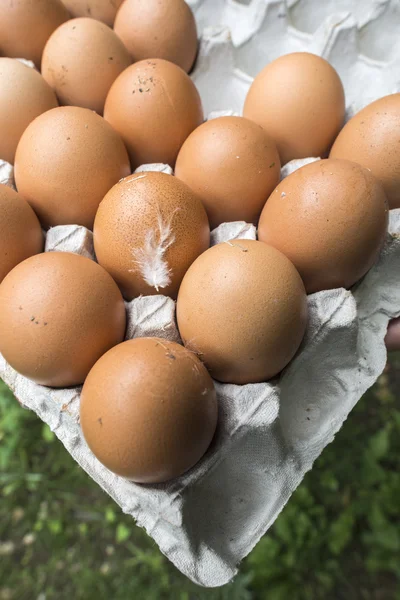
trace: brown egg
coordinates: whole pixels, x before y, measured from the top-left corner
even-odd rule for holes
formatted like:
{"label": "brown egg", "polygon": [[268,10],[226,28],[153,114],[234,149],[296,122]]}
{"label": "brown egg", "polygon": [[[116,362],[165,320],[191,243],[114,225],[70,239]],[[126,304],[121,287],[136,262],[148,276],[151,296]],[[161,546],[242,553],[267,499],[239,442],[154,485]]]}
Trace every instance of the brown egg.
{"label": "brown egg", "polygon": [[282,56],[267,65],[258,75],[250,88],[244,107],[244,116],[261,125],[276,142],[281,159],[282,164],[297,158],[325,156],[343,124],[345,113],[345,100],[342,82],[334,68],[324,59],[313,54],[302,52]]}
{"label": "brown egg", "polygon": [[24,132],[17,149],[15,163],[15,179],[18,190],[34,209],[44,227],[66,224],[79,224],[91,229],[99,203],[115,183],[130,173],[129,159],[121,138],[104,119],[90,110],[76,107],[60,107],[45,113],[33,121]]}
{"label": "brown egg", "polygon": [[116,14],[123,0],[63,0],[63,2],[72,17],[89,17],[103,22],[111,27],[113,26]]}
{"label": "brown egg", "polygon": [[259,239],[283,252],[293,263],[302,277],[308,293],[342,287],[349,288],[367,273],[376,260],[386,237],[388,222],[388,203],[382,185],[370,172],[357,164],[344,160],[327,159],[309,164],[297,170],[282,181],[268,199],[260,219],[258,234]]}
{"label": "brown egg", "polygon": [[385,339],[385,344],[388,352],[398,352],[400,349],[400,317],[389,322],[388,328]]}
{"label": "brown egg", "polygon": [[194,355],[178,344],[157,338],[138,338],[116,346],[101,358],[89,373],[82,391],[80,410],[80,421],[85,439],[98,460],[114,473],[139,483],[160,483],[179,476],[195,465],[208,449],[216,428],[218,411],[216,394],[212,380],[201,361]]}
{"label": "brown egg", "polygon": [[56,252],[49,252],[29,258],[14,268],[0,284],[0,351],[13,368],[23,375],[40,384],[55,387],[64,387],[81,384],[96,361],[113,346],[123,340],[126,322],[124,302],[116,284],[105,270],[92,260],[75,254]]}
{"label": "brown egg", "polygon": [[61,0],[3,0],[0,4],[0,46],[4,55],[17,58],[23,58],[33,61],[38,68],[40,68],[43,49],[48,39],[54,30],[69,18],[69,14]]}
{"label": "brown egg", "polygon": [[190,135],[181,148],[176,162],[175,175],[187,184],[199,195],[206,209],[212,229],[224,222],[236,221],[257,222],[266,200],[280,180],[280,159],[274,142],[260,126],[242,117],[221,117],[209,121],[201,125]]}
{"label": "brown egg", "polygon": [[152,58],[160,58],[175,63],[187,72],[191,70],[196,57],[198,44],[196,22],[191,9],[184,0],[170,0],[161,2],[157,0],[126,0],[122,5],[117,14],[114,26],[115,31],[131,54],[134,62]]}
{"label": "brown egg", "polygon": [[179,292],[177,304],[177,318],[179,330],[186,347],[199,355],[215,379],[226,383],[245,384],[265,381],[277,375],[290,361],[297,351],[304,335],[307,321],[307,299],[302,281],[295,268],[285,256],[273,248],[254,240],[236,240],[216,245],[201,255],[189,269],[184,278]]}
{"label": "brown egg", "polygon": [[371,170],[374,175],[382,182],[389,201],[390,209],[400,208],[400,138],[399,134],[400,122],[400,94],[394,94],[382,98],[367,106],[353,117],[346,125],[340,133],[333,146],[330,154],[330,158],[341,158],[354,161]]}
{"label": "brown egg", "polygon": [[44,241],[44,237],[38,220],[34,212],[27,202],[18,194],[10,188],[0,184],[0,283],[9,272],[18,264],[29,257],[43,251]]}
{"label": "brown egg", "polygon": [[14,164],[16,147],[24,131],[31,121],[44,112],[58,106],[55,94],[37,71],[14,59],[0,58],[0,132],[0,159]]}
{"label": "brown egg", "polygon": [[129,300],[140,295],[164,294],[176,298],[181,281],[188,268],[198,256],[210,246],[210,231],[206,212],[199,198],[183,183],[171,175],[155,172],[149,172],[132,175],[114,186],[101,203],[95,219],[94,232],[95,250],[98,262],[109,272],[120,287],[125,298]]}
{"label": "brown egg", "polygon": [[199,94],[192,80],[182,69],[167,61],[156,59],[141,61],[127,68],[115,81],[111,88],[106,101],[104,117],[121,135],[128,149],[133,167],[148,163],[165,163],[173,167],[178,153],[187,136],[203,121],[203,112]]}
{"label": "brown egg", "polygon": [[128,52],[119,38],[108,26],[94,19],[86,18],[77,18],[69,21],[60,26],[50,37],[44,49],[42,61],[42,74],[44,78],[55,91],[61,104],[78,106],[95,110],[99,115],[103,113],[106,97],[112,84],[120,73],[132,63]]}

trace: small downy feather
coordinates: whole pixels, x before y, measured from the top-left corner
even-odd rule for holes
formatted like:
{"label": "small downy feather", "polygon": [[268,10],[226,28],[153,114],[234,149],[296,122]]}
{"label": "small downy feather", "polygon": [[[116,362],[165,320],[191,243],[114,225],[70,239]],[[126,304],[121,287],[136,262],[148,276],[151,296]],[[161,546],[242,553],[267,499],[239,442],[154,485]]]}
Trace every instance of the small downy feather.
{"label": "small downy feather", "polygon": [[150,229],[146,234],[143,247],[133,251],[134,260],[143,278],[148,285],[155,288],[158,292],[160,289],[168,287],[171,282],[171,270],[165,258],[165,254],[175,241],[175,237],[172,230],[172,222],[175,215],[179,209],[176,209],[168,220],[164,220],[159,208],[158,207],[157,225],[157,229]]}

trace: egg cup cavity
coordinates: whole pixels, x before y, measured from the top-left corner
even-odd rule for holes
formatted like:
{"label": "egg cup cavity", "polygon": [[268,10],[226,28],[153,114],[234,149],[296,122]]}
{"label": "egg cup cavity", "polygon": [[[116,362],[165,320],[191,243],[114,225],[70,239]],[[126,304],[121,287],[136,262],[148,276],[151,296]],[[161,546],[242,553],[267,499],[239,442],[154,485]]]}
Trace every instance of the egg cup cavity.
{"label": "egg cup cavity", "polygon": [[0,184],[6,185],[15,190],[14,175],[14,170],[13,165],[3,160],[0,160]]}

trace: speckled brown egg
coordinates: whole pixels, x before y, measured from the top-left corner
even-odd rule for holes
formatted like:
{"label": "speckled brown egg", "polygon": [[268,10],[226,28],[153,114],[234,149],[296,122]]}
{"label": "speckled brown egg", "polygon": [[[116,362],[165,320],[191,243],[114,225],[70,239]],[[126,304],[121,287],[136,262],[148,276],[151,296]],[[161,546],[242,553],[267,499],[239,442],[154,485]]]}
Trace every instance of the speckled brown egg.
{"label": "speckled brown egg", "polygon": [[127,68],[116,80],[112,86],[106,100],[104,117],[122,137],[128,149],[133,167],[148,163],[164,163],[174,167],[179,150],[187,137],[203,120],[203,112],[199,93],[189,76],[179,67],[170,62],[159,59],[140,61]]}
{"label": "speckled brown egg", "polygon": [[126,321],[124,302],[117,286],[110,276],[101,266],[87,258],[70,253],[50,252],[28,258],[13,269],[0,284],[0,352],[15,370],[37,383],[54,387],[65,387],[81,384],[96,361],[113,346],[123,340]]}
{"label": "speckled brown egg", "polygon": [[179,330],[186,347],[200,356],[214,379],[227,383],[242,384],[263,382],[277,375],[290,361],[297,351],[304,335],[307,321],[307,299],[301,278],[291,262],[277,250],[255,240],[235,240],[214,246],[199,257],[188,270],[182,282],[177,301],[177,318]]}
{"label": "speckled brown egg", "polygon": [[349,288],[363,276],[375,262],[385,240],[388,224],[388,202],[381,183],[366,169],[355,163],[344,160],[327,159],[309,164],[297,170],[282,181],[267,201],[260,218],[258,234],[260,240],[275,247],[286,255],[295,265],[303,279],[308,293],[342,287]]}
{"label": "speckled brown egg", "polygon": [[66,224],[79,224],[91,229],[99,203],[115,183],[130,173],[129,159],[124,145],[120,137],[104,119],[88,109],[73,107],[60,107],[45,113],[33,121],[24,132],[17,149],[15,163],[15,180],[18,191],[31,204],[44,227]]}
{"label": "speckled brown egg", "polygon": [[207,211],[212,229],[222,223],[236,221],[257,222],[264,204],[280,179],[280,159],[274,142],[260,126],[249,120],[241,117],[221,117],[209,121],[201,125],[190,135],[181,148],[176,162],[175,175],[193,189],[200,197]]}
{"label": "speckled brown egg", "polygon": [[399,134],[400,124],[400,94],[394,94],[382,98],[370,104],[354,116],[345,126],[337,138],[331,150],[330,157],[352,160],[369,169],[382,183],[388,198],[391,209],[400,208],[400,138]]}
{"label": "speckled brown egg", "polygon": [[60,26],[50,37],[44,49],[42,61],[42,74],[44,78],[55,91],[61,104],[78,106],[95,110],[99,115],[103,113],[106,97],[112,84],[120,73],[132,63],[128,52],[119,38],[108,26],[95,19],[85,18],[77,18],[69,21]]}
{"label": "speckled brown egg", "polygon": [[14,164],[16,147],[26,127],[38,116],[46,111],[58,106],[56,96],[50,87],[36,70],[25,65],[16,59],[0,58],[0,159]]}
{"label": "speckled brown egg", "polygon": [[9,272],[18,264],[29,257],[43,251],[44,241],[44,237],[38,220],[34,212],[27,202],[18,194],[12,189],[4,185],[0,185],[0,283]]}
{"label": "speckled brown egg", "polygon": [[196,356],[178,344],[157,338],[138,338],[116,346],[99,360],[88,375],[82,392],[80,410],[80,421],[86,442],[99,461],[114,473],[139,483],[161,483],[181,475],[195,465],[205,453],[211,442],[216,428],[218,407],[214,385],[204,366]]}
{"label": "speckled brown egg", "polygon": [[33,61],[38,68],[40,68],[43,49],[48,39],[54,30],[69,18],[68,12],[61,0],[3,0],[0,4],[0,46],[4,55],[17,58],[23,58]]}
{"label": "speckled brown egg", "polygon": [[99,262],[113,277],[128,300],[140,295],[164,294],[175,298],[184,274],[196,258],[210,246],[210,231],[206,212],[199,198],[183,183],[173,176],[157,172],[147,172],[133,175],[116,184],[105,197],[101,203],[94,223],[94,240],[96,255]]}
{"label": "speckled brown egg", "polygon": [[191,70],[196,57],[198,44],[196,22],[191,9],[184,0],[170,0],[166,1],[154,0],[126,0],[122,5],[117,14],[114,26],[115,31],[124,43],[132,57],[134,62],[151,58],[161,58],[175,63],[187,72]]}
{"label": "speckled brown egg", "polygon": [[258,75],[251,86],[244,107],[244,116],[260,124],[276,142],[281,159],[282,164],[297,158],[325,156],[343,124],[345,113],[345,99],[343,85],[335,69],[324,59],[316,55],[304,52],[284,55],[267,65]]}
{"label": "speckled brown egg", "polygon": [[112,28],[118,9],[124,0],[62,0],[72,17],[89,17],[103,22]]}

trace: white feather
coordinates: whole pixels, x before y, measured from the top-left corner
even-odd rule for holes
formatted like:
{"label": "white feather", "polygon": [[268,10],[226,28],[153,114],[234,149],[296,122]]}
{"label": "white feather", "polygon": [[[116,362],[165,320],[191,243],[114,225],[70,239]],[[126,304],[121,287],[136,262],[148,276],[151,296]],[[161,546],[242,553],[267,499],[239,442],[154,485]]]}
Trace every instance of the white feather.
{"label": "white feather", "polygon": [[175,237],[172,230],[172,222],[177,208],[173,213],[168,221],[164,220],[160,211],[158,209],[157,226],[157,230],[151,229],[146,233],[143,247],[138,249],[134,250],[133,254],[136,265],[148,286],[154,287],[157,291],[168,286],[171,282],[171,270],[165,258],[165,254],[175,241]]}

